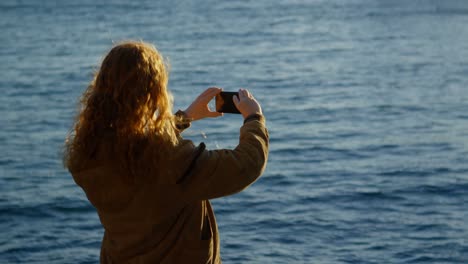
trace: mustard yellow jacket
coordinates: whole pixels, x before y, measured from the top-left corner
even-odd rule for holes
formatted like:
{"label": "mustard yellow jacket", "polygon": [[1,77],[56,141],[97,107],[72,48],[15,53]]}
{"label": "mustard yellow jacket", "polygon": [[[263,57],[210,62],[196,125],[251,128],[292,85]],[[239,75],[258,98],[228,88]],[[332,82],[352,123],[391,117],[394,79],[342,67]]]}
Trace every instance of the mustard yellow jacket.
{"label": "mustard yellow jacket", "polygon": [[191,141],[184,140],[170,153],[171,157],[157,165],[158,177],[148,177],[136,184],[129,184],[122,170],[108,159],[98,159],[77,171],[69,168],[75,181],[84,191],[88,199],[96,209],[105,231],[102,241],[100,263],[221,263],[218,230],[213,210],[208,200],[233,194],[242,191],[256,180],[262,173],[266,165],[268,154],[268,134],[263,116],[247,120],[240,130],[239,146],[232,150],[206,150],[203,143],[196,147]]}

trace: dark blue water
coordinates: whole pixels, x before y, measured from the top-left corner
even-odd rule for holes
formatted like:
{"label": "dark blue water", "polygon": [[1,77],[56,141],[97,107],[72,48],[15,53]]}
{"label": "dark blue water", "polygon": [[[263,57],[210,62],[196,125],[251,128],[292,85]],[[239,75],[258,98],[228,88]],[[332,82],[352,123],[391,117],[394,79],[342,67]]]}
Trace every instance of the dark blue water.
{"label": "dark blue water", "polygon": [[[219,224],[224,263],[468,263],[468,87],[468,1],[285,0],[281,1],[94,1],[23,1],[1,0],[0,6],[0,263],[97,263],[102,230],[95,212],[61,164],[61,147],[76,110],[76,104],[102,57],[115,42],[127,39],[139,39],[154,43],[171,61],[170,87],[175,97],[175,109],[186,107],[195,96],[209,86],[217,85],[227,90],[249,87],[263,105],[271,135],[271,151],[268,167],[263,177],[243,193],[213,201]],[[241,121],[238,116],[227,116],[197,123],[184,135],[197,143],[203,141],[211,148],[235,147]]]}

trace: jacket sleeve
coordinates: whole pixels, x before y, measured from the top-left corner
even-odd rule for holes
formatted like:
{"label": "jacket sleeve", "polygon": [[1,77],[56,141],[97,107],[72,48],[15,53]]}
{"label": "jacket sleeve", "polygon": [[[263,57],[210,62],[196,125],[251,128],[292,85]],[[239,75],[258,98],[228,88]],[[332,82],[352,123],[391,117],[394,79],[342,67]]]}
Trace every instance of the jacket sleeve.
{"label": "jacket sleeve", "polygon": [[191,126],[191,119],[187,118],[185,112],[181,111],[183,110],[178,110],[174,115],[175,125],[178,131],[177,131],[179,134],[183,132],[183,131]]}
{"label": "jacket sleeve", "polygon": [[265,124],[264,116],[260,116],[259,118],[247,120],[241,128],[240,133],[239,143],[235,149],[231,150],[226,149],[216,150],[206,150],[203,143],[195,149],[191,162],[186,171],[179,179],[177,183],[179,190],[184,198],[188,200],[200,200],[211,199],[229,195],[242,191],[255,181],[263,172],[266,166],[268,155],[269,136]]}

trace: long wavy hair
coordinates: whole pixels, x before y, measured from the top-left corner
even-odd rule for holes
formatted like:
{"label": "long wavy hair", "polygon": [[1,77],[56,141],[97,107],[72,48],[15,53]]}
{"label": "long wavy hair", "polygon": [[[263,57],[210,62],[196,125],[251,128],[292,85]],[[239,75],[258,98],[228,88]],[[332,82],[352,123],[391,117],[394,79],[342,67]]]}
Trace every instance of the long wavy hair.
{"label": "long wavy hair", "polygon": [[99,70],[95,74],[80,101],[81,109],[76,118],[72,129],[68,135],[65,145],[64,163],[67,168],[78,168],[88,161],[93,160],[102,142],[111,142],[106,153],[126,168],[130,170],[136,166],[143,147],[149,145],[158,146],[160,152],[178,143],[178,137],[172,112],[173,98],[167,88],[168,78],[167,63],[155,47],[145,42],[122,42],[113,47],[104,59]]}

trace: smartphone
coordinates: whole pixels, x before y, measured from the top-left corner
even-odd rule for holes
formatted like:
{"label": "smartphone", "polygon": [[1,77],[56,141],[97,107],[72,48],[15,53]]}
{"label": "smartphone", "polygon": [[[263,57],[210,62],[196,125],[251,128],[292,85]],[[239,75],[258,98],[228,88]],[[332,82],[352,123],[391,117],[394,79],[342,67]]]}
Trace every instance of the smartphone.
{"label": "smartphone", "polygon": [[216,110],[217,112],[228,113],[240,114],[239,110],[238,110],[233,101],[233,97],[234,95],[238,96],[238,92],[220,92],[220,93],[216,95]]}

